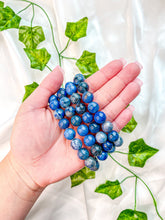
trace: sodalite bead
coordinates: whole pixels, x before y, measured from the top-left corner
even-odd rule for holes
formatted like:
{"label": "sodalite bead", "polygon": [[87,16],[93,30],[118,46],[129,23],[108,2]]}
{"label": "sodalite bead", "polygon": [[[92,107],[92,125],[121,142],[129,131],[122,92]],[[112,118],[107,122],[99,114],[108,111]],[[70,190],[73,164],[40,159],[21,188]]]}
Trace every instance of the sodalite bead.
{"label": "sodalite bead", "polygon": [[72,82],[67,82],[65,86],[66,93],[69,95],[73,95],[71,94],[76,93],[77,89],[76,85]]}
{"label": "sodalite bead", "polygon": [[77,132],[80,136],[84,136],[87,135],[89,130],[87,126],[83,124],[82,123],[79,127],[78,125]]}
{"label": "sodalite bead", "polygon": [[87,134],[84,138],[84,144],[87,146],[91,146],[95,144],[95,140],[96,141],[94,136],[90,134],[88,136]]}
{"label": "sodalite bead", "polygon": [[85,112],[84,114],[83,112],[82,119],[85,123],[89,123],[93,121],[93,115],[90,113],[89,112]]}
{"label": "sodalite bead", "polygon": [[79,103],[78,105],[77,103],[75,110],[76,108],[76,112],[79,114],[83,114],[86,110],[86,107],[84,103]]}
{"label": "sodalite bead", "polygon": [[96,113],[99,109],[99,107],[98,103],[94,102],[92,102],[88,104],[88,111],[92,113]]}
{"label": "sodalite bead", "polygon": [[81,100],[81,98],[80,94],[76,93],[73,93],[70,98],[70,99],[73,104],[79,104]]}
{"label": "sodalite bead", "polygon": [[73,81],[74,81],[75,84],[78,85],[85,80],[84,76],[81,74],[76,74]]}
{"label": "sodalite bead", "polygon": [[100,131],[101,132],[96,133],[96,141],[101,144],[106,142],[107,140],[107,136],[104,132]]}
{"label": "sodalite bead", "polygon": [[99,124],[101,124],[105,122],[106,118],[106,116],[104,112],[100,111],[99,111],[95,113],[94,118],[95,122]]}
{"label": "sodalite bead", "polygon": [[94,122],[93,121],[90,125],[89,123],[89,129],[91,133],[96,133],[100,131],[100,125]]}
{"label": "sodalite bead", "polygon": [[112,130],[112,131],[108,133],[108,140],[112,142],[116,141],[119,137],[119,134],[114,130]]}
{"label": "sodalite bead", "polygon": [[58,99],[56,95],[51,95],[49,98],[48,103],[53,102],[51,101],[57,100],[58,102]]}
{"label": "sodalite bead", "polygon": [[110,133],[108,132],[112,131],[113,127],[113,124],[109,121],[105,121],[101,126],[103,131],[107,133]]}
{"label": "sodalite bead", "polygon": [[61,119],[59,122],[59,126],[61,129],[65,129],[69,127],[69,120],[65,118]]}
{"label": "sodalite bead", "polygon": [[99,168],[99,163],[97,159],[90,156],[85,160],[85,166],[89,168],[89,169],[93,171],[97,171]]}
{"label": "sodalite bead", "polygon": [[119,147],[123,144],[123,140],[121,136],[120,135],[116,141],[114,141],[114,145],[117,147]]}
{"label": "sodalite bead", "polygon": [[66,90],[64,88],[60,88],[57,92],[57,96],[59,100],[60,99],[65,96],[67,96]]}
{"label": "sodalite bead", "polygon": [[93,94],[91,92],[87,91],[88,92],[84,92],[82,96],[82,98],[83,102],[87,103],[91,103],[93,100]]}
{"label": "sodalite bead", "polygon": [[64,133],[64,137],[69,140],[71,140],[75,137],[76,133],[72,128],[68,128],[66,129],[65,129]]}
{"label": "sodalite bead", "polygon": [[89,156],[89,152],[86,148],[82,148],[78,150],[78,157],[82,160],[86,160]]}
{"label": "sodalite bead", "polygon": [[102,144],[103,150],[108,152],[111,151],[114,145],[112,142],[106,141],[106,142]]}
{"label": "sodalite bead", "polygon": [[60,119],[59,120],[63,118],[65,114],[63,109],[57,108],[54,112],[54,116],[56,119]]}
{"label": "sodalite bead", "polygon": [[71,147],[75,150],[78,150],[82,148],[82,141],[80,139],[76,138],[72,139],[71,143]]}
{"label": "sodalite bead", "polygon": [[80,116],[76,115],[74,115],[71,119],[71,124],[74,126],[79,126],[81,124],[82,120]]}
{"label": "sodalite bead", "polygon": [[107,159],[108,155],[108,153],[104,151],[102,151],[101,155],[97,156],[98,159],[102,161]]}
{"label": "sodalite bead", "polygon": [[111,150],[108,151],[108,153],[113,153],[115,150],[116,148],[113,144],[113,148],[112,146]]}
{"label": "sodalite bead", "polygon": [[102,146],[97,144],[94,144],[91,148],[91,153],[93,156],[97,156],[101,155],[102,151]]}
{"label": "sodalite bead", "polygon": [[67,97],[62,97],[60,100],[60,106],[63,108],[69,107],[70,105],[70,99]]}
{"label": "sodalite bead", "polygon": [[78,86],[78,88],[77,88],[80,93],[83,93],[89,90],[89,87],[87,83],[85,82],[81,82]]}
{"label": "sodalite bead", "polygon": [[53,110],[54,110],[60,107],[59,101],[58,100],[54,100],[49,103],[49,107]]}
{"label": "sodalite bead", "polygon": [[75,108],[72,106],[70,106],[66,108],[65,111],[65,115],[68,117],[73,117],[71,116],[75,115]]}

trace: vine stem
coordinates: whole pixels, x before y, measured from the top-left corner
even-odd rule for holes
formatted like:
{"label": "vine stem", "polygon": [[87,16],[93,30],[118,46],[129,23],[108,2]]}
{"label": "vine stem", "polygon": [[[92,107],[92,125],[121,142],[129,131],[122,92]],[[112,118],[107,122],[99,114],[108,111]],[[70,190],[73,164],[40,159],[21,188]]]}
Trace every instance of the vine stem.
{"label": "vine stem", "polygon": [[32,4],[30,3],[29,5],[18,12],[17,15],[29,8]]}
{"label": "vine stem", "polygon": [[61,54],[61,58],[68,59],[77,60],[75,61],[79,60],[76,58],[63,56]]}
{"label": "vine stem", "polygon": [[53,70],[47,65],[46,66],[52,73]]}
{"label": "vine stem", "polygon": [[128,155],[129,153],[118,151],[114,151],[114,153],[118,153]]}
{"label": "vine stem", "polygon": [[33,13],[31,21],[31,27],[32,29],[32,24],[34,19],[35,13],[34,9],[34,5],[32,4]]}
{"label": "vine stem", "polygon": [[137,197],[137,182],[138,178],[136,176],[135,181],[135,197],[134,210],[136,211]]}
{"label": "vine stem", "polygon": [[[142,178],[137,175],[131,170],[123,165],[119,162],[113,157],[112,156],[110,153],[109,155],[114,162],[115,162],[120,166],[132,174],[144,184],[148,190],[151,196],[152,197],[156,212],[160,219],[163,220],[163,219],[160,214],[157,207],[157,203],[153,194],[148,186],[144,181]],[[136,185],[137,187],[137,182]]]}
{"label": "vine stem", "polygon": [[70,38],[67,42],[66,46],[65,47],[60,53],[60,56],[68,47],[70,42]]}
{"label": "vine stem", "polygon": [[136,177],[133,175],[132,176],[128,176],[123,179],[120,183],[121,184],[126,180],[130,178]]}

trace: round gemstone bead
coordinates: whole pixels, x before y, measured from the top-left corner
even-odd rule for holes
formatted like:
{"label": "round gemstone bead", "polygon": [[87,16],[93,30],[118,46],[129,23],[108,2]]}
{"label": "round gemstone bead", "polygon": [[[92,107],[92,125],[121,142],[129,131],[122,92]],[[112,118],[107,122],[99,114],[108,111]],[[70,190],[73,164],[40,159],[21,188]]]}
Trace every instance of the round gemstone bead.
{"label": "round gemstone bead", "polygon": [[93,171],[97,171],[99,168],[99,163],[97,159],[90,156],[91,157],[88,157],[85,161],[85,166],[89,168],[89,169]]}
{"label": "round gemstone bead", "polygon": [[106,142],[102,144],[103,150],[108,152],[111,151],[114,145],[112,142],[106,141]]}
{"label": "round gemstone bead", "polygon": [[54,110],[60,107],[59,102],[58,100],[54,100],[49,103],[49,107],[53,110]]}
{"label": "round gemstone bead", "polygon": [[88,104],[88,111],[92,113],[96,113],[99,109],[99,107],[98,103],[94,102],[92,102]]}
{"label": "round gemstone bead", "polygon": [[76,93],[77,89],[76,85],[72,82],[67,82],[65,86],[66,93],[69,95],[73,95],[71,94]]}
{"label": "round gemstone bead", "polygon": [[65,115],[68,117],[73,117],[71,116],[75,115],[75,108],[72,106],[70,106],[66,108],[65,111]]}
{"label": "round gemstone bead", "polygon": [[65,129],[69,127],[69,120],[65,118],[61,119],[59,122],[59,126],[61,129]]}
{"label": "round gemstone bead", "polygon": [[106,142],[107,140],[107,136],[104,132],[100,131],[101,132],[96,133],[96,141],[101,144]]}
{"label": "round gemstone bead", "polygon": [[66,108],[66,107],[70,106],[70,99],[67,97],[62,97],[60,100],[60,105],[62,108]]}
{"label": "round gemstone bead", "polygon": [[65,96],[67,96],[66,90],[64,88],[60,88],[57,92],[57,97],[60,99]]}
{"label": "round gemstone bead", "polygon": [[92,133],[96,133],[100,131],[100,125],[94,122],[93,121],[90,125],[89,123],[89,131]]}
{"label": "round gemstone bead", "polygon": [[85,82],[81,82],[78,86],[78,88],[77,88],[80,93],[83,93],[89,90],[89,87],[87,83]]}
{"label": "round gemstone bead", "polygon": [[76,138],[72,139],[71,143],[71,147],[75,150],[78,150],[82,148],[82,141],[80,139]]}
{"label": "round gemstone bead", "polygon": [[61,119],[63,118],[65,114],[63,109],[59,108],[57,108],[54,112],[54,116],[55,118],[60,120]]}
{"label": "round gemstone bead", "polygon": [[85,123],[89,123],[93,121],[93,115],[91,113],[87,112],[85,112],[84,114],[83,112],[82,119],[84,122]]}
{"label": "round gemstone bead", "polygon": [[84,103],[79,103],[81,104],[76,105],[76,111],[78,114],[82,114],[86,111],[86,107]]}
{"label": "round gemstone bead", "polygon": [[82,98],[83,102],[87,103],[91,103],[93,100],[93,94],[91,92],[87,91],[88,92],[84,92],[82,96]]}
{"label": "round gemstone bead", "polygon": [[112,130],[112,131],[108,133],[108,140],[112,142],[116,141],[119,137],[119,134],[114,130]]}
{"label": "round gemstone bead", "polygon": [[76,133],[72,128],[68,128],[66,129],[65,129],[64,133],[64,137],[69,140],[71,140],[75,137]]}
{"label": "round gemstone bead", "polygon": [[107,152],[109,153],[113,153],[115,150],[116,149],[114,145],[113,145],[112,149]]}
{"label": "round gemstone bead", "polygon": [[89,131],[87,126],[83,124],[79,126],[78,125],[77,131],[80,136],[84,136],[88,134],[88,130]]}
{"label": "round gemstone bead", "polygon": [[97,156],[98,159],[102,161],[107,159],[108,155],[108,153],[104,151],[102,151],[101,155]]}
{"label": "round gemstone bead", "polygon": [[73,93],[70,97],[71,102],[74,104],[79,104],[81,100],[81,98],[80,94],[77,93]]}
{"label": "round gemstone bead", "polygon": [[96,141],[94,136],[90,134],[88,136],[87,134],[84,138],[84,144],[87,146],[91,146],[95,144],[95,140]]}
{"label": "round gemstone bead", "polygon": [[113,127],[113,124],[109,121],[105,121],[101,126],[103,131],[107,133],[110,133],[108,132],[112,131]]}
{"label": "round gemstone bead", "polygon": [[86,160],[89,156],[89,152],[86,148],[82,148],[78,150],[78,157],[82,160]]}
{"label": "round gemstone bead", "polygon": [[91,153],[93,156],[97,156],[101,155],[102,151],[102,146],[97,144],[94,144],[91,148]]}
{"label": "round gemstone bead", "polygon": [[120,147],[123,143],[123,140],[121,136],[119,136],[119,137],[115,142],[114,140],[114,144],[116,147]]}
{"label": "round gemstone bead", "polygon": [[100,111],[99,111],[95,113],[94,118],[95,122],[99,124],[101,124],[105,122],[106,118],[106,116],[104,112]]}
{"label": "round gemstone bead", "polygon": [[75,84],[78,85],[85,80],[84,76],[81,74],[76,74],[73,81],[74,81]]}
{"label": "round gemstone bead", "polygon": [[82,120],[80,116],[76,115],[74,115],[71,119],[71,124],[74,126],[79,126],[81,124]]}
{"label": "round gemstone bead", "polygon": [[57,96],[53,94],[53,95],[50,96],[48,101],[49,103],[55,100],[57,100],[58,102],[58,100]]}

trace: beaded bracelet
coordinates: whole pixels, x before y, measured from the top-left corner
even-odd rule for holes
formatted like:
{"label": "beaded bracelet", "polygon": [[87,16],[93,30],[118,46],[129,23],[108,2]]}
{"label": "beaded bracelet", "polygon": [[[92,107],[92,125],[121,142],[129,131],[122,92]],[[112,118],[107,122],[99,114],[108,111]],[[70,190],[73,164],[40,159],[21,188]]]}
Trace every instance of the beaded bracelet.
{"label": "beaded bracelet", "polygon": [[[123,140],[115,130],[113,130],[113,125],[110,121],[106,121],[106,117],[105,112],[99,111],[99,106],[97,102],[93,102],[93,93],[89,92],[89,88],[88,84],[84,81],[85,79],[82,74],[76,74],[74,78],[73,82],[67,82],[65,88],[60,88],[55,95],[51,95],[48,100],[49,106],[54,112],[55,118],[59,120],[59,127],[64,130],[64,137],[69,140],[71,140],[71,146],[73,149],[78,151],[78,156],[81,160],[85,160],[85,166],[94,171],[99,170],[99,164],[98,160],[104,161],[103,160],[107,159],[109,153],[115,152],[115,148],[120,146],[123,144]],[[77,133],[83,138],[83,142],[79,138],[75,138],[76,134],[75,130],[69,127],[70,123],[75,127],[77,127]],[[83,144],[84,144],[87,148],[83,147]]]}

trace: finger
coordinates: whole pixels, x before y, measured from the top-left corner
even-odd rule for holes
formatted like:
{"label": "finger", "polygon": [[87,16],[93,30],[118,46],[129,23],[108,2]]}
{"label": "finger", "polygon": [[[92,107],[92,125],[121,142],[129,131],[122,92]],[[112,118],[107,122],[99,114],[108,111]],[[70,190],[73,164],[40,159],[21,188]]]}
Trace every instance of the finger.
{"label": "finger", "polygon": [[48,100],[51,95],[56,93],[57,91],[60,87],[63,81],[63,69],[59,66],[57,66],[41,83],[31,95],[25,100],[26,104],[27,104],[32,108],[43,108],[47,107],[48,103]]}
{"label": "finger", "polygon": [[94,93],[94,101],[98,103],[99,103],[100,108],[102,108],[104,107],[112,101],[125,87],[139,75],[141,68],[137,63],[130,63],[125,67],[114,77],[104,85],[98,90]]}
{"label": "finger", "polygon": [[88,83],[90,90],[90,92],[94,92],[100,88],[108,81],[121,71],[125,63],[125,60],[123,59],[119,59],[121,60],[115,60],[109,63],[102,68],[94,74],[87,79],[86,82]]}

